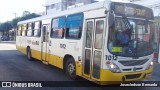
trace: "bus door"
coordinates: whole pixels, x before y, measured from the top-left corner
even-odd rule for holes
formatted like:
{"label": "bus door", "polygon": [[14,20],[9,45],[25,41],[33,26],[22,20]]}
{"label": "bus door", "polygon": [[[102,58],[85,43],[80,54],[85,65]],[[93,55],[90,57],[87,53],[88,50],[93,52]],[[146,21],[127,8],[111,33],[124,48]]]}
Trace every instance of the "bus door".
{"label": "bus door", "polygon": [[49,25],[48,24],[44,24],[43,26],[42,24],[42,49],[41,47],[42,50],[41,51],[42,61],[48,62],[47,56],[48,50],[48,46],[49,32]]}
{"label": "bus door", "polygon": [[102,51],[103,43],[105,23],[105,18],[101,18],[99,19],[94,19],[86,20],[86,35],[85,33],[86,38],[84,52],[86,53],[83,56],[83,74],[85,77],[97,80],[100,79],[101,63],[103,53]]}

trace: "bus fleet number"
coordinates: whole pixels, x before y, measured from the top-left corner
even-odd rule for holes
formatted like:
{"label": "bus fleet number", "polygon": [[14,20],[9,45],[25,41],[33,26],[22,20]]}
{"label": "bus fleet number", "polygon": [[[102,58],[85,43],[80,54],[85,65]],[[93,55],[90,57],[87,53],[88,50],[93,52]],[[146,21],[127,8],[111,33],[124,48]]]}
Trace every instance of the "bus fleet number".
{"label": "bus fleet number", "polygon": [[60,44],[60,48],[66,49],[66,44]]}
{"label": "bus fleet number", "polygon": [[117,56],[113,55],[106,55],[106,60],[117,60]]}

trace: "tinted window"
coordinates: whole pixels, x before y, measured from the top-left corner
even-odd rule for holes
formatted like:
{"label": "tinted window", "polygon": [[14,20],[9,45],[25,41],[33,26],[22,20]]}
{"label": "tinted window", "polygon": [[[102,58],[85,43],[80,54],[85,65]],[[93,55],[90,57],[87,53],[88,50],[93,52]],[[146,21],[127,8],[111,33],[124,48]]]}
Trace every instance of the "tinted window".
{"label": "tinted window", "polygon": [[101,49],[102,47],[103,41],[102,43],[103,39],[103,35],[104,25],[104,21],[102,20],[100,20],[96,22],[96,28],[95,41],[95,48],[97,49]]}
{"label": "tinted window", "polygon": [[80,14],[69,15],[67,18],[67,22],[66,26],[67,24],[66,34],[66,38],[77,39],[79,39],[81,36],[82,30],[83,18],[83,14],[82,13]]}
{"label": "tinted window", "polygon": [[65,21],[65,17],[60,17],[62,18],[53,19],[52,22],[51,35],[52,38],[63,38],[64,34]]}
{"label": "tinted window", "polygon": [[17,31],[17,36],[21,36],[21,29],[22,29],[21,25],[19,25]]}
{"label": "tinted window", "polygon": [[33,34],[33,23],[29,23],[28,25],[27,36],[32,36]]}
{"label": "tinted window", "polygon": [[86,46],[87,48],[91,48],[92,44],[92,35],[93,27],[93,23],[94,22],[91,21],[87,22],[87,26],[86,37]]}
{"label": "tinted window", "polygon": [[[110,27],[109,39],[108,46],[109,51],[113,54],[117,56],[130,57],[139,57],[149,55],[154,52],[154,34],[151,32],[154,32],[154,28],[153,27],[152,22],[144,20],[130,19],[125,19],[118,17],[115,18],[116,21],[115,26]],[[125,22],[130,22],[128,23],[132,25],[132,28],[129,28],[127,23]]]}
{"label": "tinted window", "polygon": [[98,51],[95,51],[94,53],[93,66],[93,74],[92,72],[93,77],[98,78],[99,80],[100,76],[101,62],[102,52]]}
{"label": "tinted window", "polygon": [[34,29],[34,37],[40,37],[41,33],[40,29],[41,27],[41,22],[39,21],[40,22],[35,22]]}
{"label": "tinted window", "polygon": [[22,36],[26,36],[27,24],[23,24],[22,27]]}

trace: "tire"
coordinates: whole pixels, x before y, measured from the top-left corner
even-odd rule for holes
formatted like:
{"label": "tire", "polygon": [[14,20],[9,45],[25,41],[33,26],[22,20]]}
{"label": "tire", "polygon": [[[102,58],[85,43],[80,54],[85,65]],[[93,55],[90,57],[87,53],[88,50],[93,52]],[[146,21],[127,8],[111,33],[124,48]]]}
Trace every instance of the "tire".
{"label": "tire", "polygon": [[32,57],[30,48],[27,48],[27,57],[29,61],[32,61],[34,59]]}
{"label": "tire", "polygon": [[76,80],[78,76],[76,74],[76,66],[75,62],[73,58],[68,58],[66,63],[65,66],[66,70],[65,68],[66,74],[67,76],[73,80]]}

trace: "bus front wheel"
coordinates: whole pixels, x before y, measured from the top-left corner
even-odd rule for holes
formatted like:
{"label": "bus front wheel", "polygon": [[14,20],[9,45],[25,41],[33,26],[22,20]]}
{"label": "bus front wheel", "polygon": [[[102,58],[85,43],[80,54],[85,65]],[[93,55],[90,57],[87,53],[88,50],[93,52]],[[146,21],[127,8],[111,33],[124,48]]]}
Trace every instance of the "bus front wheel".
{"label": "bus front wheel", "polygon": [[30,60],[31,62],[32,58],[31,52],[30,48],[27,48],[27,56],[28,60]]}
{"label": "bus front wheel", "polygon": [[66,75],[70,78],[74,80],[77,79],[76,70],[76,66],[75,62],[73,58],[68,58],[67,62],[66,63],[66,68],[65,66],[66,70]]}

